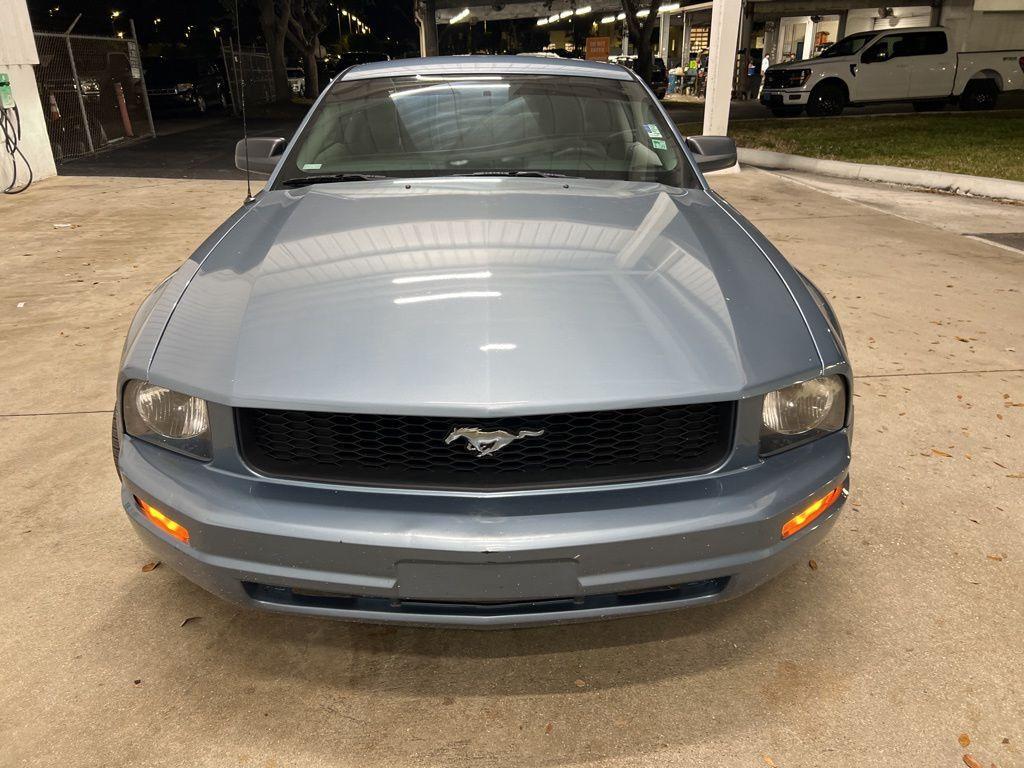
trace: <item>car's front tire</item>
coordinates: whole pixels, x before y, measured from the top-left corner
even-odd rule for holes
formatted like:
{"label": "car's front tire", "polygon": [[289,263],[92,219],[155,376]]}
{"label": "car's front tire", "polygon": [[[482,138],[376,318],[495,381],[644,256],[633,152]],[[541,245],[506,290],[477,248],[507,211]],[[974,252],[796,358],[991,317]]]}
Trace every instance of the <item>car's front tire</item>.
{"label": "car's front tire", "polygon": [[846,95],[842,87],[837,84],[828,82],[817,85],[811,92],[807,105],[807,112],[809,116],[818,117],[837,116],[841,114],[846,104]]}

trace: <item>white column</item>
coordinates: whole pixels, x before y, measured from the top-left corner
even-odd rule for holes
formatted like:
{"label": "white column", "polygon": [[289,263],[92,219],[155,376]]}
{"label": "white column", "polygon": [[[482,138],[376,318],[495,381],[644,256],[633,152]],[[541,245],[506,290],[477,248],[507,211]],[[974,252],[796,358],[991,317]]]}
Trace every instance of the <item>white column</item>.
{"label": "white column", "polygon": [[813,56],[814,41],[816,26],[815,22],[809,17],[807,17],[805,29],[805,34],[803,51],[802,58],[807,60]]}
{"label": "white column", "polygon": [[706,92],[703,131],[703,135],[726,135],[727,133],[741,9],[741,0],[713,0],[709,48],[709,69]]}
{"label": "white column", "polygon": [[669,46],[670,22],[670,13],[662,13],[660,16],[659,39],[659,55],[665,61],[667,66],[671,66],[669,63],[668,50]]}

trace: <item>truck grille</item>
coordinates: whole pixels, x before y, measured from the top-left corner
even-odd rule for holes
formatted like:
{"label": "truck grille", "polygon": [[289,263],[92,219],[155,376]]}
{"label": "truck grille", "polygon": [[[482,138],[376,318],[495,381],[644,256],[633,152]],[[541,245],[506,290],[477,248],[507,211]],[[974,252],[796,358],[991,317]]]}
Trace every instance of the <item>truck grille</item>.
{"label": "truck grille", "polygon": [[787,70],[769,70],[764,73],[764,88],[769,89],[778,89],[790,87],[793,83],[791,83],[791,72]]}
{"label": "truck grille", "polygon": [[[245,461],[258,472],[275,477],[382,487],[493,491],[595,484],[697,474],[713,469],[723,461],[731,447],[735,403],[725,402],[620,410],[489,418],[425,417],[253,409],[236,410],[240,451]],[[465,437],[446,443],[453,430],[471,426],[485,431],[500,430],[513,434],[544,431],[542,435],[524,435],[487,456],[471,450]]]}

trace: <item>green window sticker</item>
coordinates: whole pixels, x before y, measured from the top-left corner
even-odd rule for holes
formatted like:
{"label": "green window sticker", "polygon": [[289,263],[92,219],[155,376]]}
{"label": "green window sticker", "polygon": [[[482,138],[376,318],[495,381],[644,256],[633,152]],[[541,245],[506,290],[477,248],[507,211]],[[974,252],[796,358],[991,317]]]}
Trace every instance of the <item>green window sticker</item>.
{"label": "green window sticker", "polygon": [[663,137],[659,127],[655,124],[645,124],[644,127],[649,137],[659,139]]}
{"label": "green window sticker", "polygon": [[657,150],[667,150],[667,145],[665,141],[658,139],[652,139],[651,142],[652,147]]}
{"label": "green window sticker", "polygon": [[302,170],[318,170],[322,168],[322,163],[306,163],[302,165]]}

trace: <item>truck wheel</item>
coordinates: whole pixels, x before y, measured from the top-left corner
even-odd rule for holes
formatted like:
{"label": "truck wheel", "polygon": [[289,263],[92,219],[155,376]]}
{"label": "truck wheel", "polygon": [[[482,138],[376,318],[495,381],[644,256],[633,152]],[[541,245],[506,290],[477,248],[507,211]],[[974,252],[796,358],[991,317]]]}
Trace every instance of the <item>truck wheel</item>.
{"label": "truck wheel", "polygon": [[798,106],[775,106],[770,108],[771,114],[775,117],[781,118],[786,117],[794,117],[799,116],[802,111],[802,107]]}
{"label": "truck wheel", "polygon": [[945,104],[945,100],[929,100],[927,101],[917,101],[913,102],[913,107],[916,112],[930,112],[942,110]]}
{"label": "truck wheel", "polygon": [[846,98],[842,88],[832,83],[822,83],[814,88],[811,93],[807,105],[807,114],[815,117],[830,116],[837,116],[841,114],[845,106]]}
{"label": "truck wheel", "polygon": [[962,110],[992,110],[997,104],[998,90],[993,82],[989,80],[972,80],[967,84],[960,98],[960,105]]}

